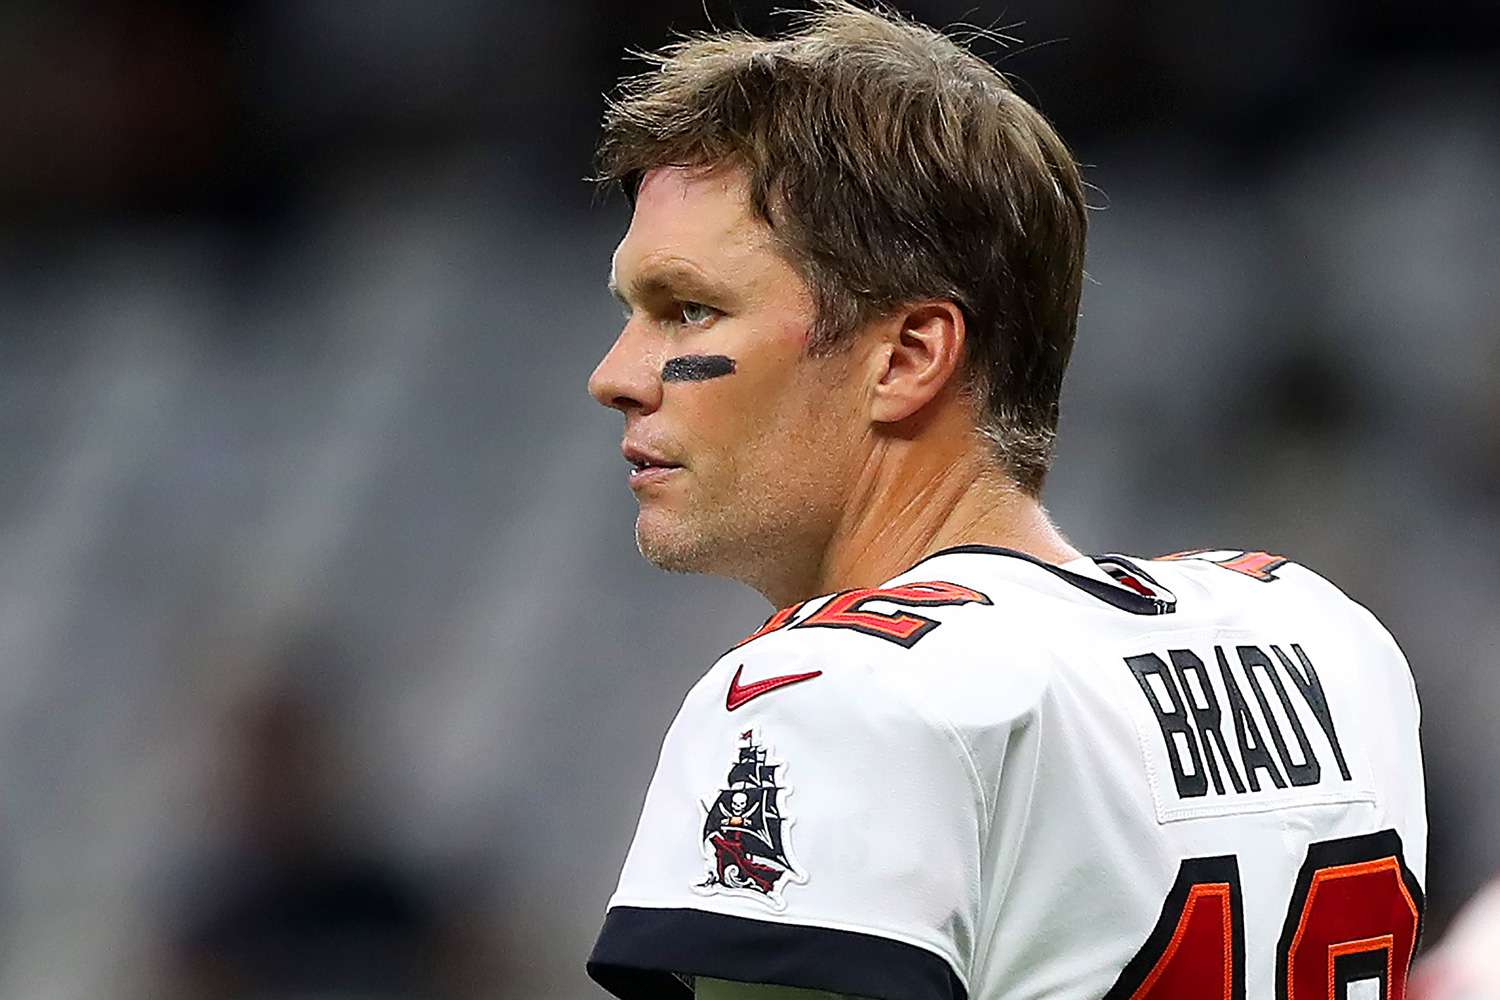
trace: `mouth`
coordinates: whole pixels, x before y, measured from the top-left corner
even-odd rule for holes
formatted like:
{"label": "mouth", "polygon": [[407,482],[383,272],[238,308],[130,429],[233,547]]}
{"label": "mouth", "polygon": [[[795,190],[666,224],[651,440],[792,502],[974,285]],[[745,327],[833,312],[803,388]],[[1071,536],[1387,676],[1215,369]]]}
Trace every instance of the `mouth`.
{"label": "mouth", "polygon": [[632,465],[627,477],[628,483],[633,490],[664,481],[680,470],[682,466],[670,465],[656,465],[650,464]]}
{"label": "mouth", "polygon": [[629,466],[628,481],[632,489],[668,478],[674,472],[684,467],[663,457],[627,445],[623,450],[627,462]]}

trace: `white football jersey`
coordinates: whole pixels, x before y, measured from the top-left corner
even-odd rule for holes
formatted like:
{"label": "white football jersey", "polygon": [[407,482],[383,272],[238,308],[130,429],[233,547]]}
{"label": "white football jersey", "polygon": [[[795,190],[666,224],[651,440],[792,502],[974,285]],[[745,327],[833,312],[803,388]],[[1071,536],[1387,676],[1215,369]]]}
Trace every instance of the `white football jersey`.
{"label": "white football jersey", "polygon": [[692,977],[785,985],[888,1000],[1064,998],[1270,1000],[1401,1000],[1422,917],[1426,827],[1416,694],[1404,656],[1372,615],[1311,571],[1268,553],[1205,550],[1147,562],[1109,555],[1053,567],[1011,550],[969,544],[935,554],[882,586],[813,599],[775,614],[758,632],[725,654],[691,690],[670,729],[588,971],[625,1000],[689,995]]}

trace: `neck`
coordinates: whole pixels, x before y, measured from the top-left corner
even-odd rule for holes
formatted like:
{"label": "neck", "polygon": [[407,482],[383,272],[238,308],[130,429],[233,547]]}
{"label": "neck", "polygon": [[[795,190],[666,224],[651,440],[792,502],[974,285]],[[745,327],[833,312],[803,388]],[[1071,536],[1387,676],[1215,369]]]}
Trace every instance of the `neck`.
{"label": "neck", "polygon": [[1057,565],[1081,556],[1051,522],[1038,499],[1023,492],[985,457],[983,444],[965,434],[959,447],[934,449],[930,442],[896,439],[879,442],[862,469],[843,516],[833,532],[817,570],[802,581],[789,581],[782,592],[765,594],[779,608],[819,594],[879,585],[932,553],[955,545],[979,543],[1008,547]]}

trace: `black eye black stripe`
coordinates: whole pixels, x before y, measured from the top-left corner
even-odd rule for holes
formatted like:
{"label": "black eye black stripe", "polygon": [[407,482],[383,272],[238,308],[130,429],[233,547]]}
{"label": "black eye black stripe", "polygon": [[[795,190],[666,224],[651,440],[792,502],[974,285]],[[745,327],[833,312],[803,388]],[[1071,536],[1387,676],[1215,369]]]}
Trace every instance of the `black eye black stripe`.
{"label": "black eye black stripe", "polygon": [[734,374],[736,370],[736,363],[734,359],[723,355],[689,355],[669,359],[663,364],[661,376],[664,381],[702,381]]}

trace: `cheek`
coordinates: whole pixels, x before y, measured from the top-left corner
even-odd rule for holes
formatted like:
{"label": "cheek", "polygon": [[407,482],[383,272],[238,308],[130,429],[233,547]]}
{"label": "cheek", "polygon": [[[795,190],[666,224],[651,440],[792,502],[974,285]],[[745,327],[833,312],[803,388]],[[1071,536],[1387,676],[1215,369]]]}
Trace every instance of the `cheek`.
{"label": "cheek", "polygon": [[840,458],[840,450],[849,443],[843,436],[850,421],[835,386],[825,385],[799,371],[795,376],[779,378],[764,385],[749,387],[734,419],[735,432],[741,445],[739,459],[743,472],[751,472],[768,483],[781,483],[790,489],[793,484],[827,477]]}
{"label": "cheek", "polygon": [[773,400],[766,400],[755,387],[741,383],[732,384],[738,375],[711,387],[707,384],[694,387],[693,399],[682,411],[688,419],[684,437],[690,453],[696,457],[700,474],[716,479],[736,476],[748,468],[757,467],[769,441],[777,436],[776,422],[779,418]]}
{"label": "cheek", "polygon": [[751,344],[733,343],[738,337],[722,342],[721,350],[734,364],[734,373],[698,382],[680,381],[667,384],[667,392],[676,397],[677,411],[682,417],[683,442],[698,451],[703,473],[710,474],[709,462],[717,473],[779,478],[778,466],[800,464],[802,451],[807,447],[811,420],[820,419],[818,399],[825,394],[814,382],[804,360],[805,328],[788,322],[769,331],[759,326]]}
{"label": "cheek", "polygon": [[734,373],[699,382],[683,382],[669,386],[669,391],[675,390],[687,435],[703,443],[730,450],[763,435],[782,418],[787,405],[785,380],[777,370],[760,359],[736,359]]}

